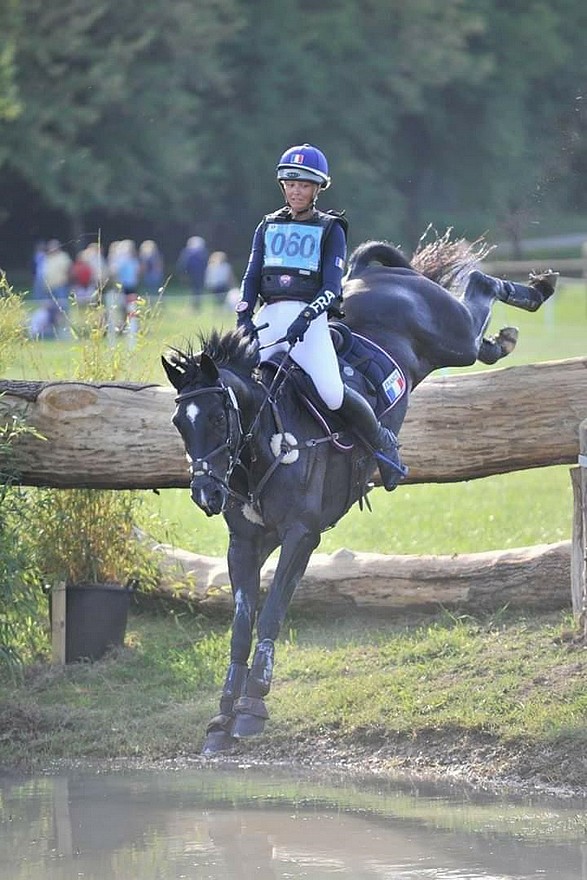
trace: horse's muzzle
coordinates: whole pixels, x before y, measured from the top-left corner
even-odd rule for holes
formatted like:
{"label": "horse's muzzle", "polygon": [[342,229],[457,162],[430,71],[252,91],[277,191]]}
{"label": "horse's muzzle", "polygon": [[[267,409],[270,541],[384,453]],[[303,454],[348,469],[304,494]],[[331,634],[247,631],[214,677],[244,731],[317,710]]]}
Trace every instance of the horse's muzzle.
{"label": "horse's muzzle", "polygon": [[194,477],[190,485],[191,497],[195,504],[208,516],[214,516],[222,513],[225,507],[228,497],[228,493],[226,487],[221,483],[211,477],[206,475]]}

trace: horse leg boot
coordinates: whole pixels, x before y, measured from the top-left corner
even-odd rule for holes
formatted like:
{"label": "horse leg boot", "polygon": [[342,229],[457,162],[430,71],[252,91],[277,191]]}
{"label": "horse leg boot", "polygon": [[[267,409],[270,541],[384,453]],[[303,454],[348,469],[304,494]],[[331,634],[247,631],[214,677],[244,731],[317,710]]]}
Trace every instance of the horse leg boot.
{"label": "horse leg boot", "polygon": [[245,690],[248,672],[246,664],[232,662],[229,666],[220,701],[220,713],[211,719],[206,730],[206,737],[202,751],[203,754],[211,754],[228,749],[234,745],[234,739],[232,731],[235,717],[234,707],[237,701]]}
{"label": "horse leg boot", "polygon": [[274,662],[274,643],[272,639],[263,639],[256,646],[244,693],[235,704],[235,719],[232,731],[232,735],[237,738],[261,734],[269,716],[264,700],[270,689],[272,678]]}
{"label": "horse leg boot", "polygon": [[374,452],[377,459],[382,484],[387,491],[391,491],[396,488],[400,480],[406,476],[408,470],[401,462],[399,454],[399,444],[393,431],[381,425],[369,403],[355,390],[345,385],[342,405],[336,412],[343,418],[350,430],[357,434]]}
{"label": "horse leg boot", "polygon": [[551,297],[555,291],[558,273],[551,270],[540,273],[530,273],[528,286],[507,280],[495,278],[476,270],[469,275],[469,283],[489,286],[498,300],[518,308],[533,312],[539,309],[547,299]]}

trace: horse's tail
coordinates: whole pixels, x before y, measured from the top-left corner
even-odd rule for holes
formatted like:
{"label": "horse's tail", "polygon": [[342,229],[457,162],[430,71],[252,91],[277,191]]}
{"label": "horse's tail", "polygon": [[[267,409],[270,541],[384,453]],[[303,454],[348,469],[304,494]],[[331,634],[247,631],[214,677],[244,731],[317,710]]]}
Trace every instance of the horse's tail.
{"label": "horse's tail", "polygon": [[[464,238],[452,239],[451,227],[441,237],[429,226],[418,244],[410,262],[398,248],[384,241],[368,241],[361,244],[354,250],[349,258],[345,281],[360,276],[369,266],[377,263],[386,267],[412,269],[448,289],[459,288],[461,279],[465,277],[494,249],[487,245],[482,236],[471,243]],[[430,236],[431,240],[425,241]]]}
{"label": "horse's tail", "polygon": [[378,263],[386,267],[395,268],[412,268],[409,261],[398,248],[386,242],[380,241],[369,241],[361,244],[353,251],[349,259],[345,280],[360,276],[372,263]]}

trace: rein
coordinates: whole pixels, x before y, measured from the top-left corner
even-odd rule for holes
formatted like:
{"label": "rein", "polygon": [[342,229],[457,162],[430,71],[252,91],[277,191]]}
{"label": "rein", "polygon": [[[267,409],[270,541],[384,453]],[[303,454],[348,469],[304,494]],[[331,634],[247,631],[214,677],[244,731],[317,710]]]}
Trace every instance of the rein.
{"label": "rein", "polygon": [[[230,387],[221,384],[220,386],[212,386],[181,393],[175,397],[175,402],[180,403],[204,394],[219,393],[223,395],[224,401],[224,408],[228,415],[228,431],[226,440],[215,448],[204,458],[192,460],[190,466],[190,471],[192,479],[197,476],[208,475],[224,486],[230,493],[232,491],[227,484],[239,459],[240,451],[242,449],[241,440],[243,433],[239,407],[234,393]],[[218,477],[211,469],[209,461],[225,450],[229,451],[229,462],[225,479]],[[237,431],[235,444],[231,424],[231,415],[235,415]]]}
{"label": "rein", "polygon": [[[240,456],[242,451],[252,440],[264,408],[269,404],[278,432],[285,435],[285,428],[274,395],[280,374],[285,373],[283,382],[287,380],[291,368],[285,368],[282,360],[269,386],[259,383],[266,393],[247,432],[243,431],[240,408],[235,393],[230,387],[223,384],[196,389],[178,394],[175,398],[175,403],[181,403],[205,394],[218,393],[223,395],[225,409],[228,415],[229,428],[226,440],[215,448],[204,458],[196,459],[191,462],[190,471],[192,479],[197,476],[209,476],[225,488],[229,495],[241,502],[256,505],[268,481],[288,453],[295,450],[303,451],[313,448],[324,442],[329,442],[338,434],[332,434],[319,438],[312,438],[296,444],[282,443],[282,449],[257,483],[256,488],[246,497],[230,487],[229,482],[235,467],[241,462]],[[220,477],[214,473],[209,463],[215,457],[227,449],[229,453],[229,462],[225,478]],[[232,435],[231,414],[236,422],[236,434]]]}

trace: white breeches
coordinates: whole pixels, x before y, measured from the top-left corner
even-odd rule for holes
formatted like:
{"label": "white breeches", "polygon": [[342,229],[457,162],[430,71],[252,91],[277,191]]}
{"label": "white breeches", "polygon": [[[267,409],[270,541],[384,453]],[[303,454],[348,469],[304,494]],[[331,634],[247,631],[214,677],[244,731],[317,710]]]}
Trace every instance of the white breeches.
{"label": "white breeches", "polygon": [[[327,314],[323,313],[311,321],[302,341],[295,344],[291,350],[290,356],[311,378],[321,399],[330,410],[340,409],[343,401],[344,387],[340,374],[336,355],[328,327]],[[295,301],[283,301],[262,306],[254,318],[254,323],[258,326],[268,323],[268,327],[258,332],[260,345],[266,345],[284,336],[291,324],[304,308],[304,303]],[[289,346],[285,341],[276,345],[272,345],[263,352],[264,359],[278,351],[287,351]]]}

